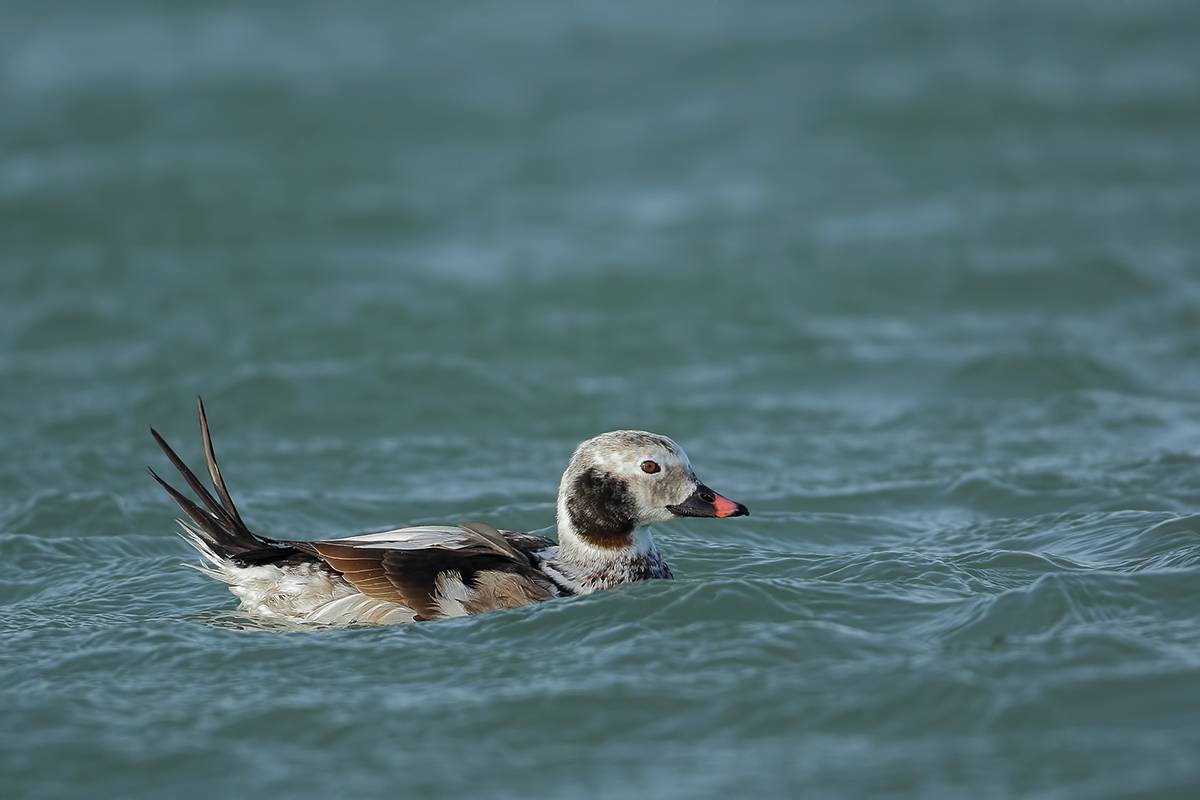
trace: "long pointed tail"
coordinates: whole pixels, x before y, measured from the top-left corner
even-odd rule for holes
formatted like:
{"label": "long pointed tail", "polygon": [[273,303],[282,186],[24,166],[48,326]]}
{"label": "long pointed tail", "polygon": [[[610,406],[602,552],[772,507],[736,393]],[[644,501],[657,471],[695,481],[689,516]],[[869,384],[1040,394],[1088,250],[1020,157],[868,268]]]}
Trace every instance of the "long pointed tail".
{"label": "long pointed tail", "polygon": [[196,526],[186,526],[193,535],[201,540],[214,555],[244,563],[261,563],[275,560],[295,552],[292,548],[252,533],[242,520],[226,487],[217,464],[203,403],[197,396],[197,407],[208,474],[220,499],[215,498],[155,429],[150,428],[154,439],[205,507],[198,505],[166,482],[148,467],[149,473],[168,493]]}

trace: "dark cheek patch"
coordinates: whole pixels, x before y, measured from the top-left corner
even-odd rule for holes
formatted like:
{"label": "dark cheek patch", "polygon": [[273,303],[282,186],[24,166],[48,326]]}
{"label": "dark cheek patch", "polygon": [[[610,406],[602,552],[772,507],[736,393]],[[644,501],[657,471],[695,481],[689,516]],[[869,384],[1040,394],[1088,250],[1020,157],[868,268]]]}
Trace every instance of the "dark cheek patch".
{"label": "dark cheek patch", "polygon": [[624,481],[595,469],[588,469],[575,480],[566,504],[570,520],[577,534],[591,545],[606,549],[619,549],[629,546],[632,542],[631,536],[636,526],[635,505],[632,494]]}

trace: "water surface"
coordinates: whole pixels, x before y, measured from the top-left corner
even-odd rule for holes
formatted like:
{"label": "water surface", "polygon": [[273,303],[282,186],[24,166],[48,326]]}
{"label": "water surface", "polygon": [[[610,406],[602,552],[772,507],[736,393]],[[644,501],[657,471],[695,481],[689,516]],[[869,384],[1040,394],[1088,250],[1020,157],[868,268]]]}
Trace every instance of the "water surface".
{"label": "water surface", "polygon": [[[1200,787],[1200,225],[1200,14],[1194,2],[478,3],[401,7],[392,4],[6,3],[0,11],[0,767],[8,792],[27,797],[395,796],[464,797],[1193,797]],[[557,478],[578,441],[619,426],[650,429],[679,440],[707,484],[751,506],[750,518],[674,521],[655,533],[678,578],[504,613],[400,628],[295,633],[248,631],[225,588],[180,565],[197,559],[173,532],[174,506],[141,469],[168,468],[145,429],[153,423],[189,460],[200,457],[192,401],[204,394],[227,480],[249,524],[268,536],[325,537],[420,523],[483,519],[505,528],[550,531]]]}

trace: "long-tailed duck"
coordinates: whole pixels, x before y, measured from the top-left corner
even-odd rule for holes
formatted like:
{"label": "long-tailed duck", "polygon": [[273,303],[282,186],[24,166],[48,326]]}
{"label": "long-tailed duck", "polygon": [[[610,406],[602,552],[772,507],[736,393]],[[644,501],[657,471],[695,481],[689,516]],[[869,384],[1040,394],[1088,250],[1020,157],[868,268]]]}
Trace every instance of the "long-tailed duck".
{"label": "long-tailed duck", "polygon": [[679,517],[726,517],[748,515],[748,508],[711,490],[697,479],[684,451],[671,438],[631,429],[604,433],[578,445],[562,478],[557,499],[557,542],[540,535],[502,530],[481,522],[415,527],[313,542],[270,539],[251,532],[240,517],[218,469],[203,404],[196,399],[207,470],[217,494],[215,498],[153,428],[151,434],[203,504],[202,508],[150,471],[191,520],[179,520],[189,542],[209,564],[195,568],[228,585],[249,615],[268,620],[327,626],[406,623],[516,608],[562,596],[585,594],[651,578],[672,578],[672,573],[658,553],[647,526]]}

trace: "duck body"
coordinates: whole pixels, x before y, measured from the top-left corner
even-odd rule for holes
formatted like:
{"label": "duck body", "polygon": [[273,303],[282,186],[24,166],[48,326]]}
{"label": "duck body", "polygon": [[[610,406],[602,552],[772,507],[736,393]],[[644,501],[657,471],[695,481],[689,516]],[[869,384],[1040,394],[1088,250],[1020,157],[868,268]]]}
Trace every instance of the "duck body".
{"label": "duck body", "polygon": [[206,561],[196,569],[229,585],[244,613],[262,620],[320,626],[395,624],[470,615],[528,605],[570,595],[585,594],[641,580],[673,577],[658,552],[648,526],[683,516],[722,517],[748,515],[747,507],[721,496],[698,481],[682,448],[666,437],[640,431],[613,431],[582,442],[572,456],[559,488],[557,507],[557,541],[538,534],[501,530],[483,522],[420,526],[312,542],[268,538],[251,532],[239,515],[217,465],[203,404],[197,401],[207,470],[216,494],[210,492],[154,429],[152,435],[200,501],[196,503],[150,471],[189,517],[180,521],[186,539]]}

